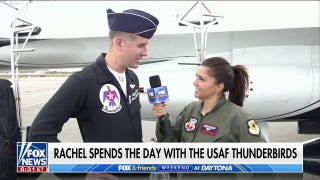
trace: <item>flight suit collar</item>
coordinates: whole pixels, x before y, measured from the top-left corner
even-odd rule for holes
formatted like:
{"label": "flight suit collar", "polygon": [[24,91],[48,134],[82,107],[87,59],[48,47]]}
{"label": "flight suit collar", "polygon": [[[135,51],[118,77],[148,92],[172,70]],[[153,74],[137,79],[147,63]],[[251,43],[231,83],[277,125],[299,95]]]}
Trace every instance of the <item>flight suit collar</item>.
{"label": "flight suit collar", "polygon": [[[227,100],[226,101],[226,97],[223,93],[222,97],[221,97],[216,105],[208,114],[220,108]],[[201,107],[199,113],[202,114],[203,100],[201,103]]]}
{"label": "flight suit collar", "polygon": [[113,81],[113,77],[111,73],[108,69],[105,60],[105,53],[102,53],[96,60],[95,67],[97,75],[97,79],[98,83],[103,84],[107,83],[108,82]]}
{"label": "flight suit collar", "polygon": [[[111,81],[115,81],[115,79],[111,72],[108,70],[107,65],[105,61],[105,59],[106,53],[102,53],[97,59],[95,64],[95,68],[97,73],[97,79],[99,83],[104,84]],[[132,80],[133,78],[131,74],[132,73],[127,73],[130,72],[127,68],[126,71],[127,80]]]}

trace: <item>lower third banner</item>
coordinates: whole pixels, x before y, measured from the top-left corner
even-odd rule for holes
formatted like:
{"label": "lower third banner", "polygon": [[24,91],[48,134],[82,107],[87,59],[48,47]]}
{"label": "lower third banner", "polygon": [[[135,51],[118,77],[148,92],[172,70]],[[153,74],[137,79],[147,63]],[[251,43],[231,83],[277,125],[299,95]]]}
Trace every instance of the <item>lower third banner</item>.
{"label": "lower third banner", "polygon": [[303,173],[303,145],[300,143],[53,143],[31,142],[17,143],[17,172],[21,173],[26,172],[79,173],[93,172],[128,173],[146,173],[157,172],[168,173],[181,172],[196,173],[200,172],[213,173],[219,172],[244,173]]}
{"label": "lower third banner", "polygon": [[217,172],[240,173],[300,173],[304,172],[302,171],[303,165],[283,164],[204,164],[166,164],[104,164],[54,164],[49,166],[49,172],[70,173],[77,173],[98,172],[121,173],[147,173],[156,172],[179,173],[185,172],[190,173],[197,173],[201,172],[212,173]]}

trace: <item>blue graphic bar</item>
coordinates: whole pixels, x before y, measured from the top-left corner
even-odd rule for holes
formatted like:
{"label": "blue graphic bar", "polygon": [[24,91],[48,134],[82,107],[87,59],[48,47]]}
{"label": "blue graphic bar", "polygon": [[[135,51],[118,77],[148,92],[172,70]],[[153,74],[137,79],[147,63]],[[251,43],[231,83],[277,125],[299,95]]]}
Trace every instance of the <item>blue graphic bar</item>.
{"label": "blue graphic bar", "polygon": [[239,173],[303,173],[303,164],[49,164],[49,172],[56,173],[81,173],[94,172],[125,173],[140,173],[163,172],[171,173],[178,172],[186,172],[190,173],[195,172],[218,173],[222,172]]}

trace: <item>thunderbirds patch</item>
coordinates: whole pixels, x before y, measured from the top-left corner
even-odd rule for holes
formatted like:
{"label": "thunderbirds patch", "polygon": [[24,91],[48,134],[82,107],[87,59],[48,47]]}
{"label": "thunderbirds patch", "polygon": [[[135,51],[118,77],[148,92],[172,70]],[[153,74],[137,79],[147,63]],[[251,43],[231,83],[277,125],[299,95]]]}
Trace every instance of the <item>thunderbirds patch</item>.
{"label": "thunderbirds patch", "polygon": [[116,113],[120,111],[122,107],[122,106],[120,103],[120,94],[117,88],[112,84],[106,84],[101,87],[99,95],[100,100],[103,105],[102,111],[103,111],[107,113]]}

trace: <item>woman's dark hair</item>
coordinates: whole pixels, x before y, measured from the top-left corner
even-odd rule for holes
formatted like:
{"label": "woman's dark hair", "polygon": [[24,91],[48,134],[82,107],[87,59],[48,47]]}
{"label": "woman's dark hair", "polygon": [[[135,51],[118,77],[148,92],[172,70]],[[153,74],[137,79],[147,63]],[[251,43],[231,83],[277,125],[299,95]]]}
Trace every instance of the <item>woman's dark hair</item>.
{"label": "woman's dark hair", "polygon": [[224,58],[220,57],[213,57],[207,59],[203,61],[201,65],[209,68],[209,74],[215,78],[217,82],[216,81],[217,84],[221,83],[225,84],[224,85],[223,93],[229,91],[229,100],[234,103],[240,106],[243,106],[243,102],[245,97],[245,94],[248,88],[248,81],[249,77],[246,69],[243,65],[239,65],[231,66]]}

